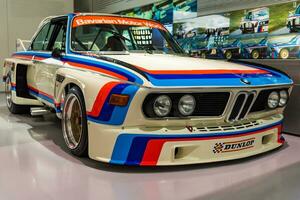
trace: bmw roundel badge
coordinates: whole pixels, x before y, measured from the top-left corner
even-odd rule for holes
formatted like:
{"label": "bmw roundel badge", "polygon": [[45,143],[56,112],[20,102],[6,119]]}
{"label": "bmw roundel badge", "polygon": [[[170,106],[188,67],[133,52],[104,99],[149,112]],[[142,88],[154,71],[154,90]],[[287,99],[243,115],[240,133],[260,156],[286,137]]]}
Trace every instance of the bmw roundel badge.
{"label": "bmw roundel badge", "polygon": [[249,85],[252,83],[248,80],[244,78],[242,78],[240,79],[242,83]]}

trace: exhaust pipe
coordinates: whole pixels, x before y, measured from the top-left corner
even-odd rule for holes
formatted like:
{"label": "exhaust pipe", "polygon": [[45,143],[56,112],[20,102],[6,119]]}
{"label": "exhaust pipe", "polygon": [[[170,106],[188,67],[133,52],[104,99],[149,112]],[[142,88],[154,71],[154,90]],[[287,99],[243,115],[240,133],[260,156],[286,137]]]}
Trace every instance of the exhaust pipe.
{"label": "exhaust pipe", "polygon": [[32,107],[34,108],[30,108],[30,112],[31,116],[39,116],[49,114],[50,112],[49,110],[43,107]]}

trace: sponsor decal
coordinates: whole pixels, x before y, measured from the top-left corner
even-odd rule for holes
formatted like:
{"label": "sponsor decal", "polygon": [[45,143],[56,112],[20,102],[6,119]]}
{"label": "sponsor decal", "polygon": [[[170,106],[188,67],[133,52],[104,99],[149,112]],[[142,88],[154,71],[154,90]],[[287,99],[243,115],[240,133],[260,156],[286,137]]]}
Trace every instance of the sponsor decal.
{"label": "sponsor decal", "polygon": [[86,25],[99,24],[111,24],[118,25],[137,26],[141,26],[145,27],[161,29],[162,30],[166,30],[164,26],[157,22],[148,20],[132,18],[121,17],[111,16],[77,16],[79,17],[75,17],[73,24],[73,28],[80,26]]}
{"label": "sponsor decal", "polygon": [[225,153],[230,152],[239,151],[247,149],[252,148],[254,147],[255,139],[256,138],[248,138],[250,139],[241,140],[239,141],[215,143],[215,145],[213,147],[213,153]]}

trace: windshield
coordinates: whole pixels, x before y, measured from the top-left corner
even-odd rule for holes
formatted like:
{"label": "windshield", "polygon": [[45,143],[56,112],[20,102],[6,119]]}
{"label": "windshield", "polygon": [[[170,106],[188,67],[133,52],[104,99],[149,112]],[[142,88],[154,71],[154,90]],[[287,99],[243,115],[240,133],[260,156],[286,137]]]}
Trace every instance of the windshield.
{"label": "windshield", "polygon": [[182,50],[179,46],[173,39],[165,27],[158,23],[151,21],[141,19],[121,17],[103,16],[79,16],[74,19],[71,38],[71,49],[74,51],[92,52],[106,54],[133,52],[159,53],[162,54],[183,54]]}

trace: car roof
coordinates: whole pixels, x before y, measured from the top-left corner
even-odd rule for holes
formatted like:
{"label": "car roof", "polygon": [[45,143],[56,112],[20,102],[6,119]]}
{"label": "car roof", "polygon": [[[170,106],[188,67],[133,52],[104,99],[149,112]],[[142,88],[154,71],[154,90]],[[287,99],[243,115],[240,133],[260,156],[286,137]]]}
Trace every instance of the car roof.
{"label": "car roof", "polygon": [[158,21],[156,21],[151,19],[147,19],[136,17],[129,16],[123,15],[112,14],[106,13],[87,13],[73,12],[75,13],[71,13],[63,15],[51,16],[47,17],[42,21],[50,20],[55,18],[64,17],[73,16],[71,17],[82,16],[106,16],[123,17],[137,19],[141,19],[151,21],[153,21],[157,23],[161,23]]}

